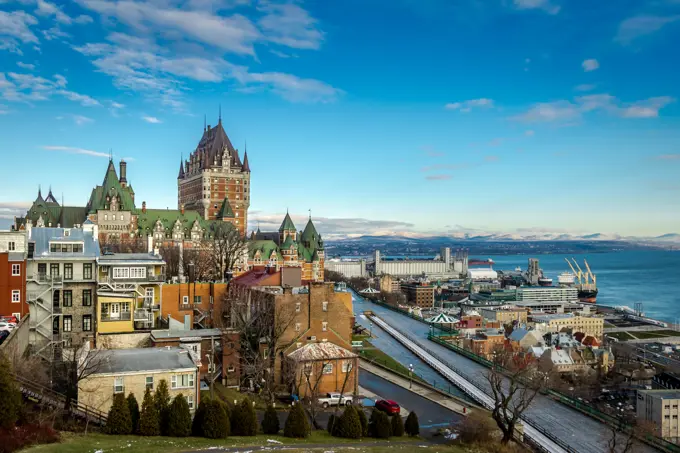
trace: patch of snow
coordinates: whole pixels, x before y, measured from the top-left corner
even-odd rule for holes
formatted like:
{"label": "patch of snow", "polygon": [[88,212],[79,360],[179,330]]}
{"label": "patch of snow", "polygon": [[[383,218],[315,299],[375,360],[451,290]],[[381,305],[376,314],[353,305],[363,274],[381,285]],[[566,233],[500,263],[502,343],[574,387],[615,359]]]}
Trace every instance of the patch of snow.
{"label": "patch of snow", "polygon": [[282,442],[275,440],[271,439],[267,439],[267,442],[270,443],[278,444],[282,444]]}

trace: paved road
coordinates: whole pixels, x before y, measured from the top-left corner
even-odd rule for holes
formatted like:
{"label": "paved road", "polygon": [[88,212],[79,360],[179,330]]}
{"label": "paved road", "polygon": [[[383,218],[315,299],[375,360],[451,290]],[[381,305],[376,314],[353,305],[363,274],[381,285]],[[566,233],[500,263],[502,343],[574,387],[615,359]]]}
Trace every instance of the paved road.
{"label": "paved road", "polygon": [[[606,453],[611,431],[603,424],[542,395],[537,395],[526,414],[531,420],[549,430],[580,453]],[[428,326],[422,323],[361,299],[356,298],[353,311],[358,315],[365,310],[371,310],[391,325],[413,337],[422,346],[431,350],[454,367],[464,371],[470,376],[478,378],[477,382],[488,387],[484,375],[487,368],[442,346],[427,340]],[[386,333],[378,330],[379,335],[374,344],[403,364],[408,364],[412,354]],[[636,452],[655,452],[653,448],[644,445],[637,447]],[[357,322],[368,328],[369,321],[361,316],[357,316]],[[373,331],[376,336],[376,328],[374,324]],[[428,367],[420,361],[421,367]],[[436,372],[430,371],[443,380]]]}
{"label": "paved road", "polygon": [[464,416],[455,413],[434,402],[424,398],[373,374],[364,370],[360,370],[359,373],[361,386],[372,392],[385,398],[389,398],[394,400],[404,407],[418,415],[422,436],[429,437],[440,428],[445,427],[449,427],[459,422]]}

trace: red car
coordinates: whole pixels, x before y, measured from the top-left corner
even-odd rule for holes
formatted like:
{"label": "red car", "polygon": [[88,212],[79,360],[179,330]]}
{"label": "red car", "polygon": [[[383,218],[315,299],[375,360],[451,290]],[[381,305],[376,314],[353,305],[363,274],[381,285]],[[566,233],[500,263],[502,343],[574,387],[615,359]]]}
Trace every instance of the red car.
{"label": "red car", "polygon": [[385,412],[390,415],[396,415],[400,414],[400,408],[399,404],[392,400],[378,400],[375,404],[375,408],[381,411]]}

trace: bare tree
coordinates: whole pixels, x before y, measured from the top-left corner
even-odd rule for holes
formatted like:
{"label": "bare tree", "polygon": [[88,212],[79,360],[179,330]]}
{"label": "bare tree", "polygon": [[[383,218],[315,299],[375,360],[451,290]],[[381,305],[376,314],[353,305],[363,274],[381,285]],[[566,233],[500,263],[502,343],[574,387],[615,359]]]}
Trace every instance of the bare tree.
{"label": "bare tree", "polygon": [[257,289],[245,289],[230,287],[231,291],[226,291],[222,304],[223,312],[221,318],[222,325],[232,327],[241,333],[240,357],[243,375],[257,386],[262,386],[268,399],[273,401],[275,386],[275,374],[276,360],[280,353],[290,345],[292,340],[284,341],[284,337],[291,327],[296,315],[294,303],[277,300],[276,295]]}
{"label": "bare tree", "polygon": [[654,423],[645,421],[638,422],[633,416],[618,415],[615,422],[609,424],[610,432],[610,436],[607,443],[607,453],[633,453],[642,443],[639,439],[643,438],[646,436],[655,434],[655,428]]}
{"label": "bare tree", "polygon": [[102,251],[106,251],[114,253],[143,253],[147,251],[148,244],[144,238],[122,238],[104,233],[99,235],[99,240]]}
{"label": "bare tree", "polygon": [[325,269],[324,280],[328,282],[347,282],[347,280],[344,276],[344,275],[338,272],[327,269]]}
{"label": "bare tree", "polygon": [[525,410],[529,407],[537,393],[546,386],[545,376],[537,370],[533,363],[526,359],[520,358],[503,348],[500,348],[493,353],[493,364],[485,376],[491,388],[494,404],[492,411],[492,417],[503,434],[501,443],[506,444],[513,438],[516,426]]}
{"label": "bare tree", "polygon": [[232,271],[243,256],[247,249],[247,244],[244,236],[232,225],[228,223],[215,223],[209,237],[205,239],[201,247],[209,252],[213,268],[216,275],[217,279],[224,280],[225,276]]}
{"label": "bare tree", "polygon": [[164,245],[159,248],[159,252],[166,264],[166,274],[168,278],[172,277],[179,276],[181,259],[180,254],[180,250],[179,246],[175,245]]}

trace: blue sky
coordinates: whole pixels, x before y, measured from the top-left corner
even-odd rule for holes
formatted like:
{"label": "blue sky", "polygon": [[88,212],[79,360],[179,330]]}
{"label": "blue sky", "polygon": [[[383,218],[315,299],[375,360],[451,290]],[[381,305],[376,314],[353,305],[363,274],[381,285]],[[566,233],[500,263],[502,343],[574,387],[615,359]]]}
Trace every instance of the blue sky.
{"label": "blue sky", "polygon": [[468,231],[610,233],[648,236],[680,231],[680,60],[675,56],[680,38],[680,0],[590,2],[578,0],[307,0],[0,0],[0,223],[25,209],[41,184],[72,205],[84,205],[92,187],[102,181],[110,148],[116,159],[128,159],[128,175],[139,200],[153,207],[176,207],[176,177],[181,155],[188,156],[201,137],[204,115],[215,125],[220,103],[226,132],[242,153],[247,141],[252,174],[251,220],[269,226],[280,221],[287,208],[302,222],[309,208],[327,233],[458,233]]}

